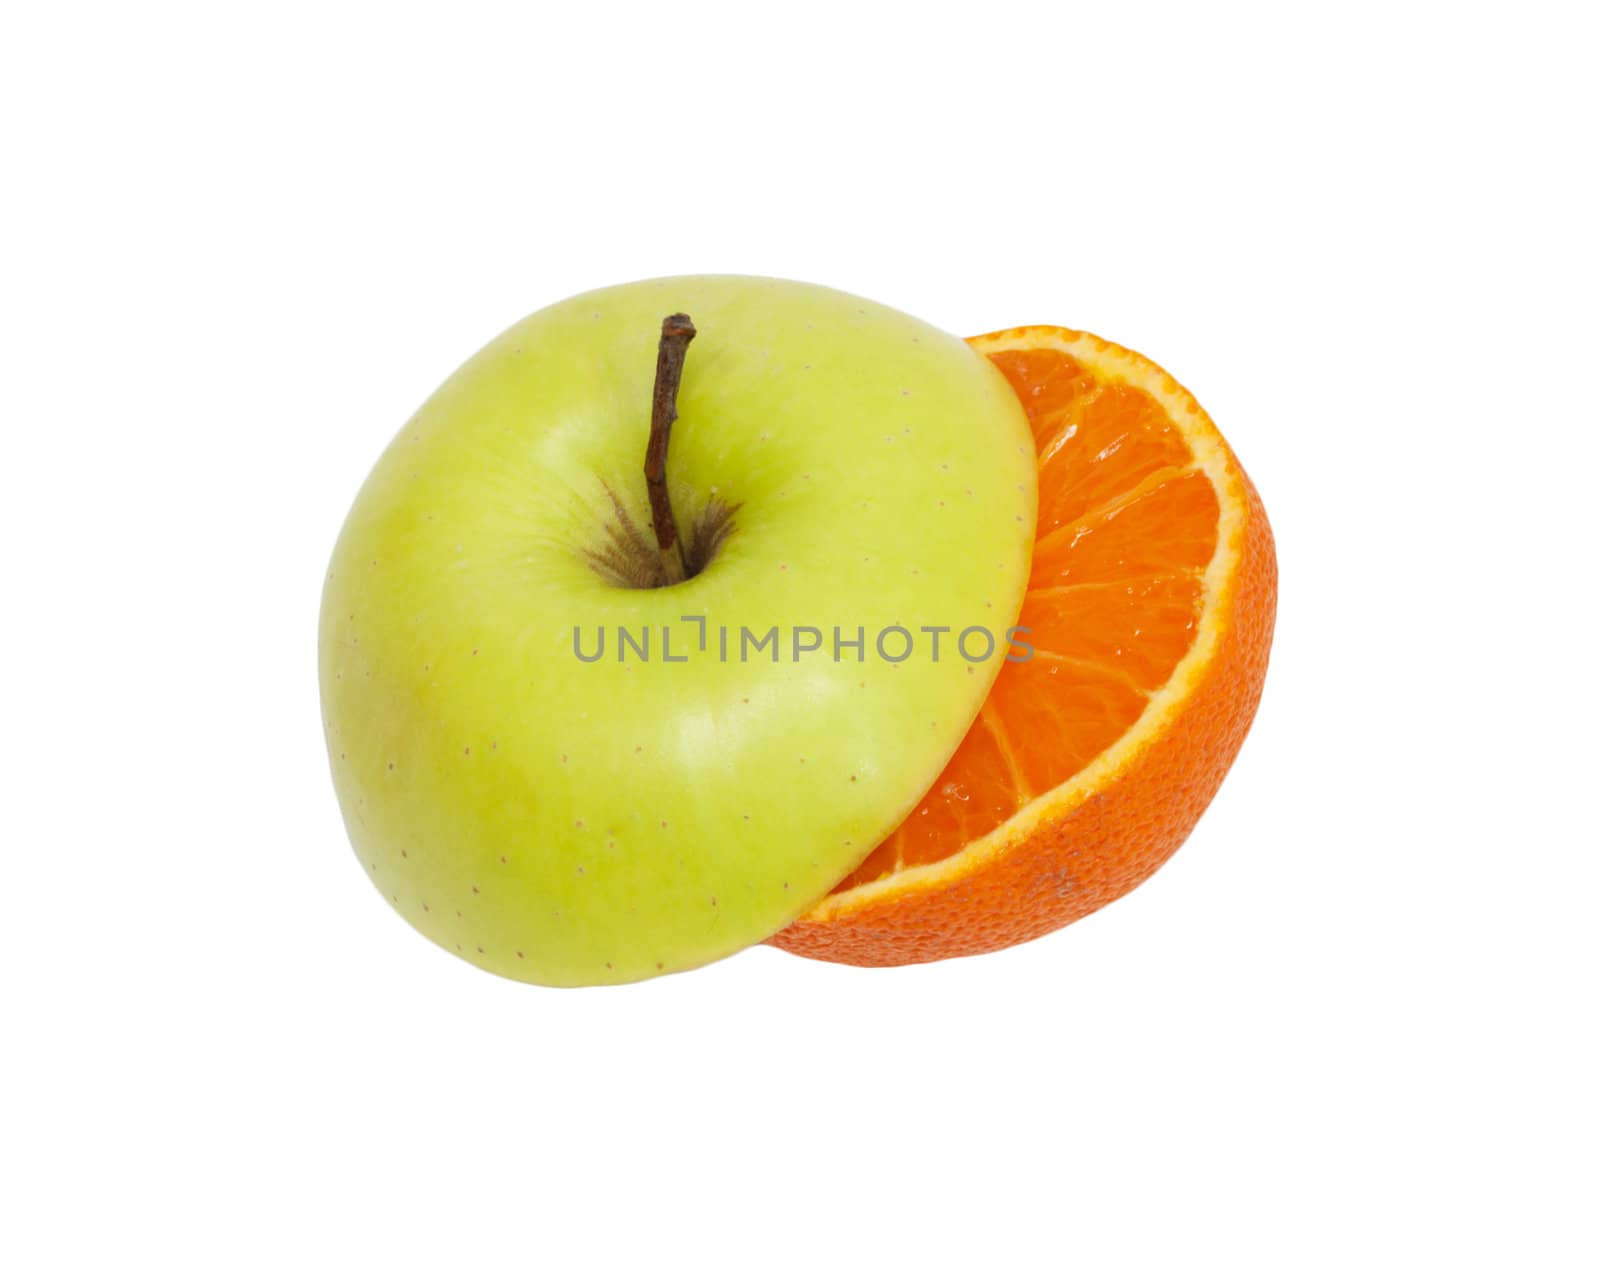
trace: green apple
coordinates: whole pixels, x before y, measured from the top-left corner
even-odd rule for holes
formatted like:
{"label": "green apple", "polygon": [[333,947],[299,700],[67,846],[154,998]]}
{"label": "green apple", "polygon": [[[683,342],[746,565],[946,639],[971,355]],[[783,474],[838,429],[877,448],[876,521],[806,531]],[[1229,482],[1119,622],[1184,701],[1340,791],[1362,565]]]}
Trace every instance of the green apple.
{"label": "green apple", "polygon": [[[338,540],[324,586],[319,642],[323,714],[335,785],[350,838],[371,881],[409,923],[444,948],[503,976],[555,986],[627,982],[700,965],[762,940],[792,920],[857,865],[929,788],[973,721],[1006,655],[1006,631],[1019,613],[1034,537],[1035,473],[1030,428],[1003,377],[963,342],[899,312],[823,287],[748,277],[682,277],[602,289],[552,306],[516,324],[458,370],[397,435],[362,487]],[[693,576],[662,586],[644,469],[663,316],[688,311],[698,331],[683,368],[665,488]]]}

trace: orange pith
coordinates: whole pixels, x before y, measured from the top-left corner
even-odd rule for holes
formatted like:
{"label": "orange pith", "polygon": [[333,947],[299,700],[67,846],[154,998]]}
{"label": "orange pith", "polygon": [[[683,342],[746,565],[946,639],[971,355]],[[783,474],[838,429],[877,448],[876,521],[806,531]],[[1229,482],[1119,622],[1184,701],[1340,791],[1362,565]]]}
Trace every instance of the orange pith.
{"label": "orange pith", "polygon": [[1039,519],[1030,587],[1018,623],[1034,656],[1005,666],[969,733],[931,790],[892,835],[822,902],[771,942],[796,954],[864,965],[891,965],[990,951],[1044,934],[1097,909],[1143,881],[1176,849],[1206,807],[1242,742],[1261,692],[1275,608],[1276,570],[1272,538],[1259,498],[1220,434],[1188,393],[1144,357],[1087,334],[1041,325],[970,339],[1008,378],[1029,416],[1039,451]]}

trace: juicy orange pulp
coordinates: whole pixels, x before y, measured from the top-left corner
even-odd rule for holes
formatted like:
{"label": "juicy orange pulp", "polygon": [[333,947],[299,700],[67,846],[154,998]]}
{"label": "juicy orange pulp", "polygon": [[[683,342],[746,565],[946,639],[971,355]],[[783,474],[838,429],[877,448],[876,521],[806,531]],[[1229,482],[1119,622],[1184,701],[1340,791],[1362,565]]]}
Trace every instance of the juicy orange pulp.
{"label": "juicy orange pulp", "polygon": [[1126,384],[1102,384],[1062,350],[1003,350],[990,356],[1021,397],[1033,428],[1039,456],[1039,523],[1031,581],[1019,621],[1019,639],[1033,647],[1032,659],[1005,665],[976,723],[922,803],[836,891],[872,881],[901,869],[941,861],[995,828],[1031,801],[1079,771],[1126,732],[1190,647],[1201,606],[1203,573],[1215,550],[1219,510],[1216,491],[1162,407],[1145,390]]}

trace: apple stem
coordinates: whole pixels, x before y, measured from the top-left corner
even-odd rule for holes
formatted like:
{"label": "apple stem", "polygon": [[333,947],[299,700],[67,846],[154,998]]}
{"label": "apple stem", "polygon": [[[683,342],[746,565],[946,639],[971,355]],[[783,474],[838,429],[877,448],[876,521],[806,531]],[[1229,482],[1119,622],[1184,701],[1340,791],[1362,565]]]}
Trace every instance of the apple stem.
{"label": "apple stem", "polygon": [[683,582],[687,576],[682,547],[671,506],[666,475],[666,462],[672,424],[677,420],[676,402],[688,345],[696,335],[696,330],[688,314],[674,313],[662,321],[654,386],[649,439],[644,469],[651,509],[653,527],[667,585]]}

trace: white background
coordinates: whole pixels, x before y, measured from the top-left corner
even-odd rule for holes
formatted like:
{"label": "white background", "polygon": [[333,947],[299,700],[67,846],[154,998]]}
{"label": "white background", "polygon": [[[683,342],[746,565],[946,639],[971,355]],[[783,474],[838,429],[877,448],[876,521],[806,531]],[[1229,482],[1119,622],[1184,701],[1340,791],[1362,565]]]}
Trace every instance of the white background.
{"label": "white background", "polygon": [[[602,1273],[1596,1273],[1595,499],[1597,422],[1594,77],[1581,5],[1180,8],[936,5],[374,6],[14,5],[0,23],[4,587],[1,1266],[9,1274]],[[1255,731],[1201,829],[1152,883],[1091,919],[1017,951],[923,968],[860,972],[756,950],[708,970],[617,990],[552,992],[493,979],[420,941],[371,890],[346,845],[320,742],[313,634],[323,567],[350,498],[389,436],[456,363],[524,312],[601,283],[705,269],[808,278],[874,297],[960,333],[1044,321],[1093,329],[1161,360],[1206,403],[1258,482],[1276,527],[1283,585],[1274,662]]]}

